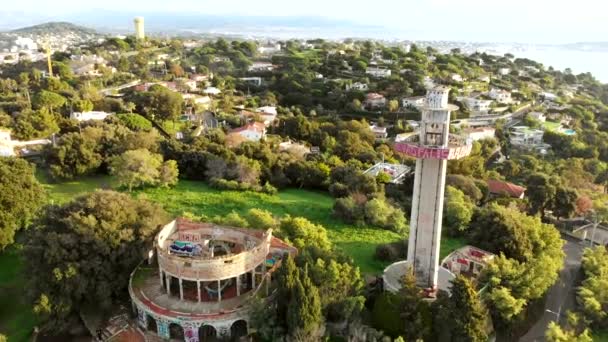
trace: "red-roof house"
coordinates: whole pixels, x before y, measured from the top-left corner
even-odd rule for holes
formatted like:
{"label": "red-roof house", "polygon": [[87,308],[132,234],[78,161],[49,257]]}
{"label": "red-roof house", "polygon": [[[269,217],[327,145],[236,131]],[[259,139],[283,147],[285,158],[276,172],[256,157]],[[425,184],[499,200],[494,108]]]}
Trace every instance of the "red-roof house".
{"label": "red-roof house", "polygon": [[526,188],[511,183],[497,180],[488,180],[487,182],[490,194],[494,195],[503,196],[510,196],[508,197],[523,199]]}

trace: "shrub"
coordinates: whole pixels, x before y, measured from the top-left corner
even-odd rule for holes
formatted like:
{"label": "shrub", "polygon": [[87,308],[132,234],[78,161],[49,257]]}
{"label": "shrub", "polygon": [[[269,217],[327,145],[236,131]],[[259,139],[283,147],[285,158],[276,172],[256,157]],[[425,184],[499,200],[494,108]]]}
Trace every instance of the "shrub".
{"label": "shrub", "polygon": [[385,244],[381,244],[376,247],[375,254],[375,258],[381,261],[389,262],[393,262],[406,259],[407,257],[407,249],[408,243],[406,239],[402,241],[398,241]]}
{"label": "shrub", "polygon": [[132,114],[126,113],[124,114],[117,114],[116,116],[124,125],[130,129],[135,131],[142,130],[151,130],[152,126],[151,122],[142,116],[138,114]]}
{"label": "shrub", "polygon": [[250,227],[258,229],[262,229],[273,228],[277,226],[277,220],[273,217],[272,213],[266,210],[253,208],[249,210],[246,218],[248,222]]}

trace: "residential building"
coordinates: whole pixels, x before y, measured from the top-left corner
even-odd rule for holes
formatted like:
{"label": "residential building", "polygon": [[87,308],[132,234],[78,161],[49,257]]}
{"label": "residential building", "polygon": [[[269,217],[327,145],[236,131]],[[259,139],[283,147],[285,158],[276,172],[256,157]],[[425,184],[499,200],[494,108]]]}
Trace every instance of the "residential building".
{"label": "residential building", "polygon": [[397,184],[401,184],[406,176],[411,173],[412,169],[406,165],[398,164],[393,164],[382,162],[380,162],[363,172],[373,177],[377,177],[381,173],[387,174],[390,178],[390,183]]}
{"label": "residential building", "polygon": [[431,77],[427,76],[425,76],[423,82],[423,86],[424,84],[425,89],[429,90],[435,87],[435,83]]}
{"label": "residential building", "polygon": [[515,126],[510,129],[509,137],[510,143],[515,146],[524,147],[534,147],[543,144],[543,138],[544,132],[541,130],[535,129],[525,126]]}
{"label": "residential building", "polygon": [[531,112],[527,114],[528,116],[529,117],[533,119],[542,123],[546,122],[547,117],[546,117],[544,113],[540,112]]}
{"label": "residential building", "polygon": [[258,53],[262,54],[271,55],[277,53],[281,51],[281,45],[279,44],[268,44],[270,45],[260,46],[257,49]]}
{"label": "residential building", "polygon": [[364,106],[369,109],[374,109],[383,108],[385,107],[387,102],[386,98],[382,95],[377,93],[368,93],[364,102]]}
{"label": "residential building", "polygon": [[511,96],[511,92],[502,89],[492,88],[488,94],[488,96],[497,102],[501,104],[511,104],[513,101]]}
{"label": "residential building", "polygon": [[464,80],[464,78],[460,75],[455,73],[451,75],[451,77],[452,81],[459,82],[463,82]]}
{"label": "residential building", "polygon": [[511,72],[510,68],[500,68],[498,71],[500,75],[507,75]]}
{"label": "residential building", "polygon": [[483,270],[493,259],[495,255],[491,253],[469,245],[462,247],[451,253],[441,262],[441,267],[448,270],[454,278],[458,275],[464,276],[473,280],[474,282],[480,275]]}
{"label": "residential building", "polygon": [[275,106],[264,106],[257,108],[256,112],[262,113],[274,115],[276,116],[277,115],[277,111]]}
{"label": "residential building", "polygon": [[258,86],[258,87],[262,85],[262,78],[260,77],[242,77],[238,79],[246,83],[254,86]]}
{"label": "residential building", "polygon": [[190,91],[194,91],[198,89],[197,86],[197,81],[191,79],[183,78],[178,78],[175,83],[178,84],[180,84],[187,88]]}
{"label": "residential building", "polygon": [[375,124],[373,124],[369,126],[370,129],[374,134],[376,138],[376,139],[380,140],[385,139],[388,137],[387,127],[378,126]]}
{"label": "residential building", "polygon": [[270,71],[274,70],[275,66],[272,63],[268,62],[253,62],[251,66],[249,66],[248,71],[253,72],[258,71],[256,72],[265,71]]}
{"label": "residential building", "polygon": [[209,75],[201,74],[192,74],[189,76],[191,80],[193,80],[197,82],[205,82],[209,80],[210,78],[210,76]]}
{"label": "residential building", "polygon": [[461,131],[461,135],[473,141],[476,141],[486,139],[495,138],[495,128],[491,127],[476,127],[474,128],[466,128]]}
{"label": "residential building", "polygon": [[350,84],[346,84],[346,90],[348,91],[352,90],[363,91],[367,91],[369,88],[367,84],[366,83],[357,82]]}
{"label": "residential building", "polygon": [[265,137],[266,131],[265,124],[258,122],[251,122],[241,127],[231,130],[227,135],[227,141],[229,146],[234,147],[245,141],[258,141]]}
{"label": "residential building", "polygon": [[526,188],[508,182],[496,180],[487,180],[488,189],[489,193],[493,196],[507,196],[513,198],[523,199],[525,192]]}
{"label": "residential building", "polygon": [[377,67],[368,67],[366,70],[366,74],[376,78],[387,78],[391,76],[391,70]]}
{"label": "residential building", "polygon": [[413,108],[420,109],[425,106],[426,102],[426,97],[424,96],[414,96],[416,97],[411,97],[403,98],[402,101],[402,107],[407,108]]}
{"label": "residential building", "polygon": [[0,157],[25,156],[37,155],[41,153],[42,145],[50,144],[52,142],[47,139],[42,139],[26,141],[20,141],[12,140],[11,135],[11,131],[7,129],[0,128]]}
{"label": "residential building", "polygon": [[543,92],[539,94],[539,97],[545,101],[555,102],[556,101],[558,97],[554,94],[549,92]]}
{"label": "residential building", "polygon": [[220,94],[221,92],[221,90],[215,87],[208,87],[203,90],[203,91],[205,94],[215,96]]}
{"label": "residential building", "polygon": [[295,155],[301,158],[303,158],[312,151],[311,150],[308,146],[307,146],[303,144],[297,143],[290,140],[288,141],[279,143],[279,151],[283,152],[287,152],[291,154]]}
{"label": "residential building", "polygon": [[480,98],[474,97],[466,97],[461,99],[461,101],[468,109],[476,114],[480,113],[483,114],[487,113],[490,111],[493,100],[485,100]]}
{"label": "residential building", "polygon": [[489,83],[490,83],[491,79],[489,75],[483,75],[479,77],[478,80],[482,82]]}
{"label": "residential building", "polygon": [[70,114],[70,118],[81,122],[83,121],[96,120],[103,120],[107,117],[113,114],[101,111],[90,111],[88,112],[74,112]]}

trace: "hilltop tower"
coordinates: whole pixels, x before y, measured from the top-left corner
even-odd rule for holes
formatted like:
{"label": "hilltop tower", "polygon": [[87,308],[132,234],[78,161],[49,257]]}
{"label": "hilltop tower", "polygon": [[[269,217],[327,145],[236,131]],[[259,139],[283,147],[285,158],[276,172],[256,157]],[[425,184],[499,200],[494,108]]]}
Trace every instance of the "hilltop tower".
{"label": "hilltop tower", "polygon": [[[395,283],[393,278],[398,279],[409,269],[413,269],[419,286],[425,289],[430,296],[438,289],[438,276],[440,272],[439,257],[445,182],[446,173],[448,160],[462,158],[469,154],[472,146],[471,142],[455,135],[450,135],[449,131],[451,111],[458,110],[457,106],[448,104],[448,94],[450,89],[444,86],[437,86],[427,92],[426,103],[422,110],[419,134],[414,136],[407,140],[395,144],[395,150],[417,159],[416,164],[407,258],[405,262],[396,263],[388,267],[385,271],[385,288],[387,283]],[[395,290],[392,286],[388,286],[388,290]],[[440,281],[440,287],[447,285]]]}
{"label": "hilltop tower", "polygon": [[134,19],[135,31],[135,35],[136,39],[141,40],[145,39],[144,22],[144,18],[142,17],[135,17]]}

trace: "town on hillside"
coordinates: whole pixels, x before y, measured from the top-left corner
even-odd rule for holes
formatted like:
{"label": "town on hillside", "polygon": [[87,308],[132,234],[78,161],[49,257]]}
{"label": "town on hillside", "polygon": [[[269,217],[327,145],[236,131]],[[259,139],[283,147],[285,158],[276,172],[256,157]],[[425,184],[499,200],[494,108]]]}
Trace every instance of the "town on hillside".
{"label": "town on hillside", "polygon": [[356,39],[249,39],[162,37],[146,32],[145,17],[135,17],[130,35],[105,35],[64,22],[5,34],[0,46],[0,341],[501,341],[606,341],[608,334],[608,86],[587,73],[557,70],[526,58],[403,43]]}

